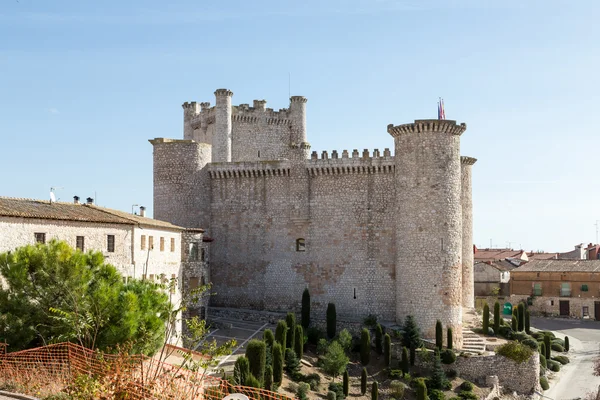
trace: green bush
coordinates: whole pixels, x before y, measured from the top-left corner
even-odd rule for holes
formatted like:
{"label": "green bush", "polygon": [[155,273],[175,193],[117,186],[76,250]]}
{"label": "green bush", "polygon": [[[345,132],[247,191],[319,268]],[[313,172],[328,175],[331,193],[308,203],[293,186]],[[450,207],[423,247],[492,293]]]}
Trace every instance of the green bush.
{"label": "green bush", "polygon": [[250,375],[249,364],[248,360],[245,356],[241,356],[237,358],[237,359],[234,365],[233,374],[233,378],[237,385],[246,385]]}
{"label": "green bush", "polygon": [[328,391],[327,396],[327,400],[336,400],[336,393],[332,391]]}
{"label": "green bush", "polygon": [[345,397],[343,391],[343,387],[342,383],[336,382],[330,382],[328,386],[328,390],[334,392],[335,392],[337,400],[343,400]]}
{"label": "green bush", "polygon": [[291,312],[288,312],[286,316],[287,333],[286,334],[286,348],[288,348],[294,350],[295,348],[295,331],[296,321],[295,314]]}
{"label": "green bush", "polygon": [[415,380],[414,379],[415,384],[416,396],[417,400],[428,400],[427,389],[427,387],[423,378],[419,378]]}
{"label": "green bush", "polygon": [[368,316],[364,318],[363,323],[366,326],[371,328],[376,326],[377,324],[377,315],[371,314],[368,315]]}
{"label": "green bush", "polygon": [[564,365],[569,363],[570,362],[569,358],[565,356],[559,355],[560,356],[555,356],[551,359],[557,361],[561,364]]}
{"label": "green bush", "polygon": [[441,351],[443,347],[443,328],[442,323],[439,319],[438,321],[437,319],[435,329],[436,333],[435,335],[436,341],[436,348],[440,350]]}
{"label": "green bush", "polygon": [[383,332],[382,328],[380,324],[377,324],[375,328],[375,343],[376,351],[379,355],[383,354]]}
{"label": "green bush", "polygon": [[494,321],[493,328],[495,333],[498,334],[500,326],[500,318],[501,320],[500,313],[500,305],[498,301],[497,300],[494,304]]}
{"label": "green bush", "polygon": [[273,332],[271,329],[266,329],[263,334],[263,339],[267,345],[268,346],[271,348],[273,347],[273,342],[274,344],[275,338]]}
{"label": "green bush", "polygon": [[568,352],[569,350],[569,337],[567,336],[565,336],[564,343],[564,348],[565,352]]}
{"label": "green bush", "polygon": [[349,375],[347,370],[345,370],[343,374],[343,392],[345,396],[348,396],[349,392]]}
{"label": "green bush", "polygon": [[363,395],[366,393],[367,389],[367,377],[368,379],[367,371],[365,367],[364,366],[361,372],[361,394]]}
{"label": "green bush", "polygon": [[541,332],[544,336],[548,336],[552,339],[556,339],[556,337],[554,333],[550,331],[548,331],[544,330],[546,331],[541,331]]}
{"label": "green bush", "polygon": [[343,349],[347,352],[351,350],[352,346],[352,336],[347,329],[343,329],[338,335],[337,341],[339,342]]}
{"label": "green bush", "polygon": [[522,363],[527,361],[533,354],[533,350],[527,346],[515,341],[511,341],[500,346],[496,349],[496,353],[501,355],[514,361],[518,363]]}
{"label": "green bush", "polygon": [[453,331],[451,327],[447,328],[447,348],[449,349],[453,349]]}
{"label": "green bush", "polygon": [[551,336],[547,334],[546,333],[544,337],[545,353],[546,358],[548,361],[551,357]]}
{"label": "green bush", "polygon": [[[327,338],[332,339],[336,336],[336,321],[337,317],[335,304],[329,303],[327,308],[326,315]],[[340,400],[339,398],[338,396],[338,400]]]}
{"label": "green bush", "polygon": [[553,344],[555,343],[561,345],[559,346],[563,347],[565,346],[565,342],[564,340],[559,338],[554,338],[556,339],[552,339],[551,342]]}
{"label": "green bush", "polygon": [[483,321],[482,319],[483,325],[483,330],[484,334],[487,334],[489,329],[489,307],[487,303],[485,303],[483,309]]}
{"label": "green bush", "polygon": [[467,400],[477,400],[480,398],[472,392],[468,391],[461,391],[458,396],[460,399]]}
{"label": "green bush", "polygon": [[467,381],[465,381],[460,385],[460,389],[466,391],[472,391],[474,387],[474,386],[471,382]]}
{"label": "green bush", "polygon": [[246,379],[244,386],[256,388],[262,388],[262,384],[261,383],[254,375],[250,373]]}
{"label": "green bush", "polygon": [[430,400],[446,400],[445,394],[441,390],[435,389],[433,389],[429,391],[428,396]]}
{"label": "green bush", "polygon": [[281,344],[276,341],[273,346],[273,382],[277,384],[281,384],[283,375],[283,352]]}
{"label": "green bush", "polygon": [[385,366],[388,367],[391,365],[391,358],[392,354],[391,353],[391,340],[390,335],[386,333],[384,337],[384,354]]}
{"label": "green bush", "polygon": [[521,343],[529,347],[533,350],[537,351],[539,346],[538,347],[538,342],[534,339],[526,339],[521,342]]}
{"label": "green bush", "polygon": [[547,360],[547,368],[554,372],[559,372],[561,364],[559,362],[549,359],[551,360]]}
{"label": "green bush", "polygon": [[310,311],[311,303],[309,289],[305,288],[302,295],[301,312],[301,324],[305,330],[308,330],[310,323]]}
{"label": "green bush", "polygon": [[361,334],[361,348],[360,352],[361,358],[361,363],[364,365],[368,365],[370,361],[371,343],[370,335],[368,329],[364,328],[363,327]]}
{"label": "green bush", "polygon": [[549,389],[549,384],[547,378],[545,376],[541,376],[540,379],[540,383],[541,387],[544,391]]}
{"label": "green bush", "polygon": [[528,339],[536,340],[531,336],[529,335],[524,332],[515,332],[513,333],[513,337],[515,340],[522,341]]}
{"label": "green bush", "polygon": [[404,373],[408,373],[409,371],[409,360],[408,349],[405,347],[402,348],[401,364],[400,362],[402,372]]}
{"label": "green bush", "polygon": [[544,334],[539,331],[533,331],[529,334],[537,340],[538,339],[543,338]]}
{"label": "green bush", "polygon": [[306,400],[308,399],[307,394],[310,388],[309,384],[303,382],[298,385],[297,394],[298,398],[301,400]]}
{"label": "green bush", "polygon": [[262,383],[265,372],[266,358],[266,344],[264,341],[253,339],[247,343],[245,355],[248,360],[250,373],[255,377]]}
{"label": "green bush", "polygon": [[320,338],[317,345],[317,354],[322,355],[326,353],[327,349],[329,346],[329,342],[324,338]]}
{"label": "green bush", "polygon": [[452,379],[456,378],[458,375],[458,374],[457,370],[453,369],[448,369],[446,372],[446,374],[447,378]]}
{"label": "green bush", "polygon": [[545,370],[547,367],[547,361],[544,355],[545,354],[540,353],[539,355],[540,361],[540,366],[544,368]]}
{"label": "green bush", "polygon": [[319,385],[321,381],[321,376],[317,373],[312,373],[303,377],[303,381],[310,384],[311,390],[317,390]]}
{"label": "green bush", "polygon": [[504,325],[500,327],[498,334],[503,337],[510,340],[513,336],[513,331],[511,327],[506,325]]}
{"label": "green bush", "polygon": [[270,365],[265,368],[265,372],[263,380],[264,382],[264,389],[271,391],[273,386],[273,372],[272,365],[271,367]]}
{"label": "green bush", "polygon": [[288,328],[286,322],[282,320],[279,320],[276,328],[275,335],[275,339],[282,347],[282,351],[285,351],[287,343],[287,332]]}
{"label": "green bush", "polygon": [[390,382],[390,391],[391,397],[397,400],[402,400],[404,397],[406,388],[405,387],[404,383],[401,382],[397,380],[394,380]]}
{"label": "green bush", "polygon": [[303,329],[301,325],[296,325],[295,330],[294,346],[294,350],[296,354],[299,359],[302,359],[303,355],[304,344],[304,340]]}
{"label": "green bush", "polygon": [[401,370],[395,369],[389,369],[388,372],[388,377],[391,379],[399,378],[399,379],[403,378],[404,374],[405,373]]}
{"label": "green bush", "polygon": [[442,363],[447,364],[451,364],[455,362],[456,360],[456,356],[455,352],[451,349],[447,349],[443,351],[440,355]]}
{"label": "green bush", "polygon": [[378,385],[377,381],[375,381],[372,383],[371,394],[371,400],[378,400]]}
{"label": "green bush", "polygon": [[557,343],[552,343],[551,345],[551,349],[558,352],[564,352],[564,347]]}
{"label": "green bush", "polygon": [[319,339],[324,338],[324,334],[323,331],[316,327],[309,327],[307,331],[307,337],[308,343],[315,345],[317,345],[319,340]]}

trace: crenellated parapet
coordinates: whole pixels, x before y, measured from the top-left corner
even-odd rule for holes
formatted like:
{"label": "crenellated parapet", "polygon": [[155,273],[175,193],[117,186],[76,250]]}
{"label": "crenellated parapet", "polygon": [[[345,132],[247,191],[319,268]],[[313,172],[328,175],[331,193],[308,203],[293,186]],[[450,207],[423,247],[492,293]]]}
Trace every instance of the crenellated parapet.
{"label": "crenellated parapet", "polygon": [[233,96],[233,92],[231,90],[225,89],[217,89],[214,93],[215,96],[220,97],[231,97]]}
{"label": "crenellated parapet", "polygon": [[466,123],[457,124],[456,121],[450,120],[445,120],[429,119],[427,120],[415,120],[414,123],[405,124],[394,126],[393,124],[389,124],[387,128],[388,133],[394,137],[410,133],[434,132],[447,133],[460,136],[466,129]]}
{"label": "crenellated parapet", "polygon": [[293,103],[299,102],[300,103],[306,103],[308,99],[303,96],[291,96],[290,98],[290,102]]}
{"label": "crenellated parapet", "polygon": [[472,157],[465,156],[461,156],[461,164],[466,165],[474,165],[477,161],[477,159]]}
{"label": "crenellated parapet", "polygon": [[373,149],[372,156],[368,149],[364,149],[361,155],[357,149],[353,150],[350,158],[350,154],[348,150],[343,150],[341,153],[341,157],[337,150],[333,150],[330,157],[328,151],[322,151],[320,158],[317,151],[312,151],[310,159],[315,160],[339,159],[337,158],[346,159],[381,159],[388,159],[392,161],[393,157],[389,148],[385,148],[382,155],[379,149]]}
{"label": "crenellated parapet", "polygon": [[356,174],[384,174],[393,173],[395,170],[394,156],[389,155],[389,149],[386,149],[388,156],[379,156],[379,150],[375,149],[373,152],[374,157],[369,156],[369,151],[363,152],[363,156],[360,158],[358,150],[354,150],[352,159],[348,157],[348,151],[344,150],[340,159],[337,150],[332,151],[330,159],[328,152],[323,151],[320,158],[316,151],[312,152],[311,159],[306,161],[306,168],[310,176],[331,175]]}
{"label": "crenellated parapet", "polygon": [[290,163],[286,160],[280,161],[248,162],[218,163],[212,163],[209,167],[209,174],[212,179],[247,178],[277,176],[289,176],[290,170]]}

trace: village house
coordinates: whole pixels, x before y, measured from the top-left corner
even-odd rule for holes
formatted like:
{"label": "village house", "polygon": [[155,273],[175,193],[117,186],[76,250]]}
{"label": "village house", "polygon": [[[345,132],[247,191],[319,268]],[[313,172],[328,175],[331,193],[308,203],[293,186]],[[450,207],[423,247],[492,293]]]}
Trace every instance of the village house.
{"label": "village house", "polygon": [[[79,203],[79,197],[75,196],[73,203],[0,197],[0,252],[11,251],[18,247],[38,243],[46,243],[53,239],[63,240],[73,247],[85,252],[92,250],[101,252],[106,261],[117,268],[125,280],[133,278],[165,283],[176,282],[170,290],[171,301],[178,306],[182,298],[182,294],[209,281],[208,256],[208,244],[202,229],[184,228],[165,222],[146,217],[144,207],[140,207],[140,216],[116,210],[96,206],[90,197],[85,204]],[[189,309],[191,315],[205,316],[207,303],[197,303]]]}
{"label": "village house", "polygon": [[474,284],[475,296],[491,296],[495,295],[504,296],[509,296],[509,289],[510,271],[518,266],[520,264],[511,262],[509,258],[505,260],[497,261],[483,261],[475,262],[474,267]]}
{"label": "village house", "polygon": [[521,301],[528,302],[530,311],[544,315],[559,316],[600,320],[600,260],[551,260],[533,260],[518,268],[511,271],[510,288],[510,302],[514,305]]}

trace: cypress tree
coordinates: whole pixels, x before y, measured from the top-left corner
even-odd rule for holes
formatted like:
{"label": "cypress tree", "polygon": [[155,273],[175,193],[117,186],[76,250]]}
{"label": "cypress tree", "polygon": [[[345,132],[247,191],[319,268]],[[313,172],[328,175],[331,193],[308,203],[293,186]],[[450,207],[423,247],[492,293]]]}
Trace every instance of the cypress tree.
{"label": "cypress tree", "polygon": [[365,367],[363,367],[361,374],[361,394],[363,395],[366,393],[367,389],[367,380],[368,376],[367,375],[367,371]]}
{"label": "cypress tree", "polygon": [[547,360],[551,360],[551,339],[550,335],[546,334],[544,336],[545,352],[546,354],[545,355]]}
{"label": "cypress tree", "polygon": [[517,310],[518,316],[518,330],[522,332],[525,328],[525,312],[524,305],[521,301],[518,305],[518,312]]}
{"label": "cypress tree", "polygon": [[453,349],[453,331],[451,327],[447,328],[447,348],[449,349]]}
{"label": "cypress tree", "polygon": [[266,355],[266,344],[264,341],[253,339],[247,344],[245,354],[249,364],[249,370],[251,374],[255,376],[262,384],[265,373]]}
{"label": "cypress tree", "polygon": [[329,339],[333,339],[335,337],[336,333],[336,311],[335,304],[333,303],[329,303],[327,308],[326,315],[326,327],[327,335]]}
{"label": "cypress tree", "polygon": [[286,347],[287,341],[286,337],[288,328],[286,322],[282,320],[279,320],[276,328],[275,335],[275,340],[281,345],[282,349],[282,353],[284,352]]}
{"label": "cypress tree", "polygon": [[416,351],[415,347],[411,345],[410,350],[410,366],[414,366],[415,365]]}
{"label": "cypress tree", "polygon": [[286,338],[286,348],[289,348],[293,350],[295,349],[295,329],[296,323],[295,314],[291,312],[288,312],[286,318],[287,331]]}
{"label": "cypress tree", "polygon": [[528,335],[529,334],[531,333],[530,328],[530,312],[529,310],[525,310],[525,331]]}
{"label": "cypress tree", "polygon": [[263,338],[267,345],[268,346],[271,348],[273,347],[273,342],[274,344],[275,338],[273,332],[271,329],[266,329],[263,334]]}
{"label": "cypress tree", "polygon": [[295,337],[294,341],[295,347],[294,349],[298,358],[302,360],[303,354],[304,340],[303,329],[301,325],[296,325],[295,332]]}
{"label": "cypress tree", "polygon": [[483,313],[483,318],[482,322],[483,326],[483,332],[486,336],[488,334],[489,330],[489,307],[487,303],[484,304]]}
{"label": "cypress tree", "polygon": [[311,305],[309,289],[305,288],[302,295],[301,318],[301,324],[306,331],[310,325],[310,309]]}
{"label": "cypress tree", "polygon": [[370,361],[371,342],[369,330],[363,327],[361,334],[361,344],[360,349],[361,363],[364,365],[368,365]]}
{"label": "cypress tree", "polygon": [[378,384],[375,380],[372,385],[371,396],[371,400],[378,400]]}
{"label": "cypress tree", "polygon": [[283,358],[282,347],[280,343],[276,342],[273,346],[273,383],[281,384],[283,376]]}
{"label": "cypress tree", "polygon": [[546,353],[545,344],[544,342],[540,342],[539,345],[539,353],[545,357]]}
{"label": "cypress tree", "polygon": [[264,389],[271,391],[272,390],[273,380],[273,371],[272,366],[268,365],[265,369],[264,382]]}
{"label": "cypress tree", "polygon": [[383,338],[383,332],[382,328],[380,324],[377,324],[375,330],[375,341],[376,351],[379,355],[383,353],[383,342],[382,344]]}
{"label": "cypress tree", "polygon": [[348,396],[349,392],[349,375],[347,370],[345,370],[343,376],[343,390],[344,396]]}
{"label": "cypress tree", "polygon": [[500,305],[498,301],[496,301],[494,305],[494,327],[493,325],[494,332],[497,336],[499,334],[500,320]]}
{"label": "cypress tree", "polygon": [[247,381],[250,374],[249,365],[248,359],[244,356],[239,356],[234,365],[233,376],[235,381],[237,385],[246,385],[246,381]]}
{"label": "cypress tree", "polygon": [[437,320],[435,330],[436,328],[436,348],[441,351],[443,347],[443,328],[441,320]]}
{"label": "cypress tree", "polygon": [[514,314],[512,317],[511,323],[511,327],[514,332],[517,332],[518,330],[518,323],[517,318]]}
{"label": "cypress tree", "polygon": [[417,378],[416,390],[417,396],[417,400],[428,400],[427,392],[427,388],[425,383],[423,379],[419,378],[418,380]]}
{"label": "cypress tree", "polygon": [[567,336],[565,336],[564,343],[565,344],[564,348],[565,352],[568,352],[569,350],[569,337]]}
{"label": "cypress tree", "polygon": [[391,364],[391,338],[387,332],[384,336],[384,354],[385,364],[388,368]]}
{"label": "cypress tree", "polygon": [[409,373],[409,360],[408,349],[405,347],[402,348],[401,364],[401,368],[403,373],[405,374]]}

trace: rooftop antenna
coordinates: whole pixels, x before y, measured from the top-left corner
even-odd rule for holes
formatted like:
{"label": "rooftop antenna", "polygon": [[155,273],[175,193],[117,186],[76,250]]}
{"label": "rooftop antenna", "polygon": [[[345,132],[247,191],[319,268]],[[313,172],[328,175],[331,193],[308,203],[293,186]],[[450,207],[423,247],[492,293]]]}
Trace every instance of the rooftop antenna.
{"label": "rooftop antenna", "polygon": [[596,220],[595,224],[596,230],[596,243],[594,244],[598,244],[598,240],[599,228],[599,220]]}
{"label": "rooftop antenna", "polygon": [[138,204],[132,204],[132,214],[136,215],[138,214],[134,213],[134,207],[138,207],[140,205]]}
{"label": "rooftop antenna", "polygon": [[288,72],[288,98],[291,98],[291,72]]}
{"label": "rooftop antenna", "polygon": [[64,187],[51,187],[50,190],[50,203],[53,203],[57,201],[55,194],[55,191],[58,189],[64,189]]}

